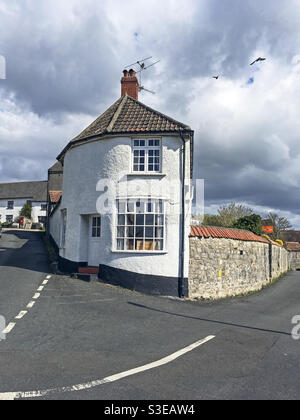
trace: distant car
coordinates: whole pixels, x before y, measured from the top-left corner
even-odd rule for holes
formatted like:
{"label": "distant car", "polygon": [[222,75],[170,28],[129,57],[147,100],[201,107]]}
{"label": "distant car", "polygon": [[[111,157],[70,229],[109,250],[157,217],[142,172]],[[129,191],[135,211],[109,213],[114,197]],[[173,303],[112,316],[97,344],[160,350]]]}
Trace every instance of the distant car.
{"label": "distant car", "polygon": [[2,236],[2,226],[0,221],[0,239]]}

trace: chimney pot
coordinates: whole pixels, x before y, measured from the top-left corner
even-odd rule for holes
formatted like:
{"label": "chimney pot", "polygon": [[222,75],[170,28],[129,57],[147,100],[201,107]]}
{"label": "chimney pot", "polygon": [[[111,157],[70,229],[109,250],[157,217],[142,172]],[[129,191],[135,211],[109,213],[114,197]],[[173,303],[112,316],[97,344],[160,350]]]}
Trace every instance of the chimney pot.
{"label": "chimney pot", "polygon": [[131,69],[130,68],[129,72],[126,70],[123,71],[124,76],[122,77],[121,82],[121,96],[123,96],[126,94],[130,96],[136,100],[138,100],[139,85],[135,70]]}

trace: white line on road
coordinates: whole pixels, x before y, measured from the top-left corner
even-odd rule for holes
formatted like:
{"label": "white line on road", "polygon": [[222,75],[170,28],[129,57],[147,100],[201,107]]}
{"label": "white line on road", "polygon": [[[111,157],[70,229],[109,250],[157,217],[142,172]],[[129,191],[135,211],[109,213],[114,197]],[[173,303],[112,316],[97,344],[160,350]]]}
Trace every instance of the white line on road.
{"label": "white line on road", "polygon": [[215,336],[209,336],[204,339],[196,342],[191,345],[180,350],[164,358],[146,365],[130,370],[98,380],[89,383],[74,385],[75,386],[60,387],[41,391],[23,392],[12,392],[0,393],[0,400],[12,400],[29,398],[33,398],[44,397],[50,394],[59,394],[63,393],[70,392],[82,391],[97,387],[104,384],[114,382],[129,376],[131,376],[169,363],[200,346],[215,338]]}
{"label": "white line on road", "polygon": [[44,286],[40,286],[37,290],[39,292],[41,292],[44,288]]}
{"label": "white line on road", "polygon": [[33,307],[35,303],[35,301],[32,301],[27,305],[27,309],[28,307],[29,309]]}
{"label": "white line on road", "polygon": [[26,311],[21,311],[18,316],[17,316],[14,318],[19,320],[23,318],[28,312]]}
{"label": "white line on road", "polygon": [[49,279],[53,276],[49,275],[45,278],[48,279]]}
{"label": "white line on road", "polygon": [[42,284],[42,285],[46,285],[48,282],[48,280],[44,280]]}
{"label": "white line on road", "polygon": [[12,331],[16,324],[17,323],[10,323],[2,332],[2,334],[8,334]]}
{"label": "white line on road", "polygon": [[38,299],[40,297],[40,293],[36,293],[33,297],[34,300]]}

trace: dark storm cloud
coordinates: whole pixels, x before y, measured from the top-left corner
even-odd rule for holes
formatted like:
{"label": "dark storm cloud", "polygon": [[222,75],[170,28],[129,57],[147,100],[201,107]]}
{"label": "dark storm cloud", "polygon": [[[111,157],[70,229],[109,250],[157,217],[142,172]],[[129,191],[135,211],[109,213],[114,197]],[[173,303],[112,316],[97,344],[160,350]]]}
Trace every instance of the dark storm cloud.
{"label": "dark storm cloud", "polygon": [[[49,7],[50,14],[45,13],[45,2],[26,2],[24,7],[20,7],[17,11],[6,15],[1,24],[4,35],[1,40],[1,51],[7,61],[7,80],[2,85],[7,93],[14,92],[18,101],[30,104],[33,111],[39,115],[49,113],[72,112],[94,112],[96,104],[104,103],[111,92],[116,79],[120,77],[120,70],[115,66],[116,58],[113,47],[117,42],[109,24],[105,11],[100,8],[92,8],[92,2],[86,2],[87,8],[76,6],[63,9],[57,8],[57,16],[53,11],[53,7]],[[66,13],[61,24],[59,12]],[[60,3],[55,1],[54,6]]]}

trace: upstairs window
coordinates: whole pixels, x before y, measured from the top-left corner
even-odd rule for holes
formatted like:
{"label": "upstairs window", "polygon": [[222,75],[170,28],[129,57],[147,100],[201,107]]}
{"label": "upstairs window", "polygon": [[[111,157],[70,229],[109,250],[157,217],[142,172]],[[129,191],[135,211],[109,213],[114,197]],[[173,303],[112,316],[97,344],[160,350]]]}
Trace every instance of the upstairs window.
{"label": "upstairs window", "polygon": [[41,204],[41,211],[46,211],[47,209],[47,204]]}
{"label": "upstairs window", "polygon": [[164,251],[165,247],[165,221],[164,204],[163,200],[117,200],[118,215],[116,232],[117,246],[117,250],[124,251],[141,251],[145,252],[158,251]]}
{"label": "upstairs window", "polygon": [[14,210],[14,201],[8,201],[7,208],[8,209],[12,210],[13,208]]}
{"label": "upstairs window", "polygon": [[146,139],[142,140],[133,140],[133,172],[139,173],[143,172],[148,173],[157,173],[161,172],[161,140],[157,139]]}

